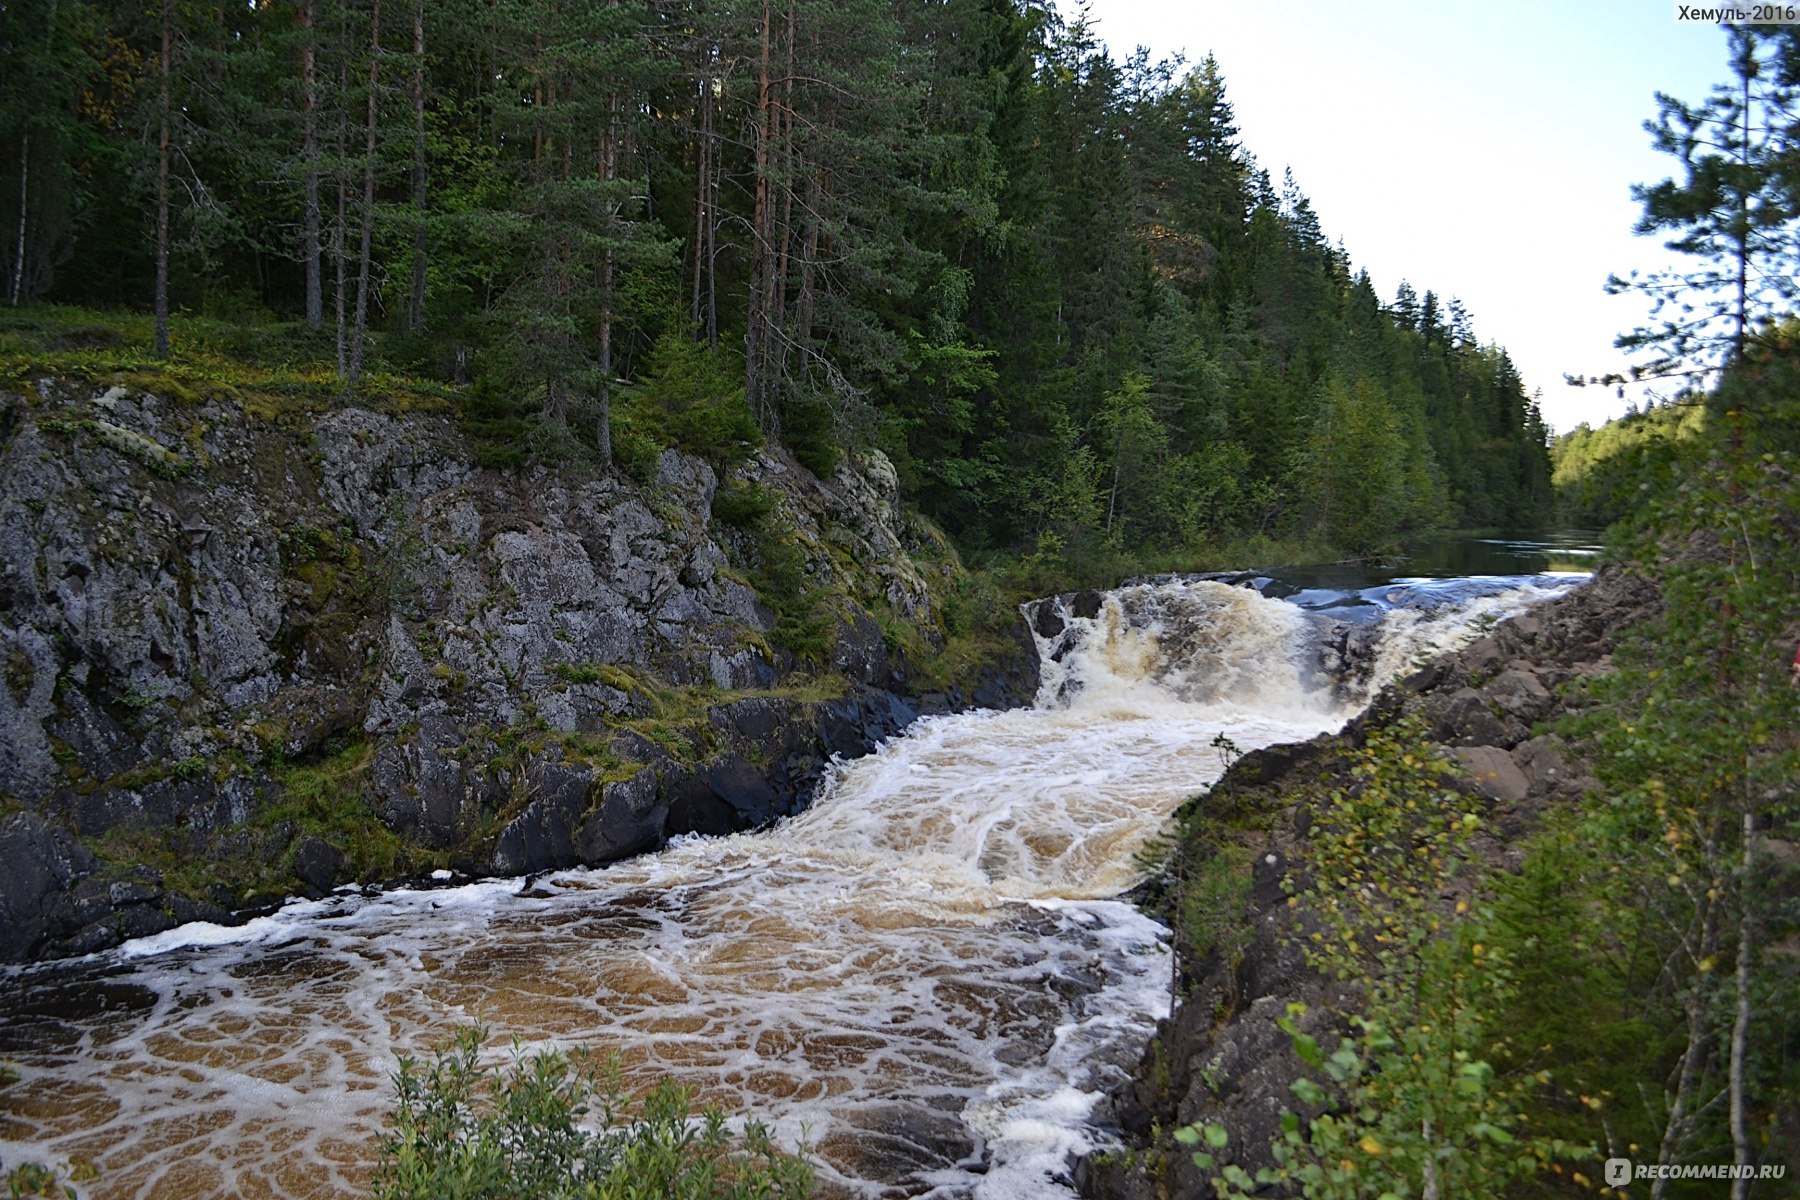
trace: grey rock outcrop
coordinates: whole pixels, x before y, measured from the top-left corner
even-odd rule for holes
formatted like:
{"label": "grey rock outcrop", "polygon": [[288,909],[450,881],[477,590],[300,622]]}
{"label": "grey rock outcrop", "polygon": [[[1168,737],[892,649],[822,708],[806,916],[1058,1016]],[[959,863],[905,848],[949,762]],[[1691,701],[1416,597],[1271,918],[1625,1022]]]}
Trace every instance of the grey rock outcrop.
{"label": "grey rock outcrop", "polygon": [[[470,871],[518,873],[614,859],[653,847],[675,832],[747,829],[795,810],[833,754],[858,754],[911,721],[916,706],[888,695],[912,674],[885,639],[876,612],[940,640],[938,591],[955,573],[934,534],[901,508],[894,469],[879,453],[848,460],[823,482],[782,456],[761,452],[735,471],[771,492],[812,587],[831,602],[833,686],[785,687],[795,661],[773,640],[776,618],[748,582],[755,538],[711,517],[719,475],[705,460],[665,450],[646,485],[609,471],[482,470],[452,418],[349,407],[254,412],[226,393],[169,399],[131,387],[46,380],[0,404],[0,797],[30,818],[0,848],[14,938],[0,945],[0,959],[99,948],[165,917],[264,902],[268,885],[318,892],[370,876],[334,823],[352,820],[358,803],[416,852]],[[156,842],[171,859],[261,867],[221,894],[109,901],[106,886],[135,863],[97,860],[81,846],[118,830]],[[1022,628],[1016,658],[927,704],[955,708],[972,692],[1005,704],[1031,699],[1036,661]]]}

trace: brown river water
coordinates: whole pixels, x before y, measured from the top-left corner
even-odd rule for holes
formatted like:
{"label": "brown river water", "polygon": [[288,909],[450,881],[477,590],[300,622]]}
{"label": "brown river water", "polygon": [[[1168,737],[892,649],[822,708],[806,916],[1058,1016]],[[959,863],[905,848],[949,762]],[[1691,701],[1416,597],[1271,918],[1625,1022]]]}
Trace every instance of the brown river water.
{"label": "brown river water", "polygon": [[21,1076],[0,1090],[0,1162],[91,1160],[102,1174],[81,1193],[94,1198],[335,1198],[365,1194],[399,1054],[422,1052],[461,1024],[486,1021],[500,1056],[510,1041],[617,1054],[633,1087],[671,1074],[698,1087],[701,1100],[761,1115],[784,1144],[809,1146],[826,1195],[1017,1198],[1065,1195],[1069,1155],[1108,1144],[1095,1102],[1135,1058],[1169,1000],[1163,930],[1114,897],[1137,881],[1135,853],[1181,802],[1218,776],[1220,733],[1242,750],[1332,730],[1420,654],[1467,638],[1482,618],[1516,612],[1566,582],[1541,578],[1498,583],[1385,615],[1374,677],[1354,696],[1327,686],[1313,645],[1320,621],[1294,604],[1212,581],[1164,582],[1111,592],[1099,612],[1043,645],[1046,683],[1036,708],[927,718],[871,756],[836,767],[809,810],[767,831],[719,839],[682,838],[658,853],[608,868],[297,903],[241,928],[189,925],[74,965],[10,970],[0,1008],[0,1054]]}

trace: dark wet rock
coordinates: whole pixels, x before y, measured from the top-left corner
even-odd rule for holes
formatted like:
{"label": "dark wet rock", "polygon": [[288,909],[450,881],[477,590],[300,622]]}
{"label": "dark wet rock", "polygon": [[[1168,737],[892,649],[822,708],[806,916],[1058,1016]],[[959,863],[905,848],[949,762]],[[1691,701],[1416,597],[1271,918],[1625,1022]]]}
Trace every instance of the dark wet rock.
{"label": "dark wet rock", "polygon": [[91,854],[71,838],[32,813],[15,813],[0,824],[0,961],[18,961],[34,955],[47,939],[64,935],[79,921],[67,892],[97,865]]}
{"label": "dark wet rock", "polygon": [[710,836],[720,836],[738,831],[744,827],[739,824],[739,814],[698,774],[685,768],[675,767],[665,771],[661,781],[662,794],[669,807],[667,830],[670,834],[695,833]]}
{"label": "dark wet rock", "polygon": [[974,1162],[984,1149],[956,1112],[938,1112],[918,1104],[882,1104],[849,1108],[841,1114],[844,1122],[857,1130],[854,1147],[848,1149],[862,1177],[900,1181],[920,1179],[933,1172]]}
{"label": "dark wet rock", "polygon": [[46,727],[50,736],[66,744],[83,771],[94,780],[105,781],[142,765],[149,759],[144,749],[116,719],[92,703],[79,689],[65,689],[59,700],[59,711]]}
{"label": "dark wet rock", "polygon": [[72,957],[97,953],[119,946],[125,939],[125,934],[113,924],[96,924],[85,925],[55,947],[59,954]]}
{"label": "dark wet rock", "polygon": [[661,799],[656,773],[647,767],[629,779],[606,784],[602,787],[600,804],[590,814],[577,835],[577,851],[582,861],[592,863],[613,861],[652,849],[661,843],[669,814],[669,805]]}
{"label": "dark wet rock", "polygon": [[317,837],[305,837],[295,844],[293,855],[295,875],[315,893],[329,892],[338,881],[345,862],[343,853],[329,842]]}
{"label": "dark wet rock", "polygon": [[1365,694],[1368,682],[1376,667],[1384,632],[1378,625],[1370,624],[1347,625],[1343,630],[1340,648],[1341,663],[1334,673],[1334,685],[1341,696]]}
{"label": "dark wet rock", "polygon": [[792,717],[790,703],[759,697],[752,697],[726,704],[714,706],[708,713],[708,719],[715,728],[731,737],[747,742],[764,744],[776,739],[786,728]]}
{"label": "dark wet rock", "polygon": [[845,677],[872,687],[887,687],[895,682],[888,649],[880,626],[866,613],[855,612],[849,622],[839,622],[831,654],[831,669]]}
{"label": "dark wet rock", "polygon": [[742,755],[734,753],[700,769],[697,777],[735,813],[736,829],[755,828],[766,824],[773,819],[776,793],[761,770]]}
{"label": "dark wet rock", "polygon": [[1104,604],[1104,595],[1099,591],[1085,590],[1074,594],[1068,600],[1068,608],[1071,615],[1081,619],[1092,619],[1098,615]]}
{"label": "dark wet rock", "polygon": [[[928,646],[943,636],[942,585],[956,582],[936,534],[902,509],[894,467],[879,453],[848,455],[826,481],[777,453],[759,452],[733,472],[774,494],[835,628],[830,663],[855,693],[834,706],[771,697],[730,699],[700,728],[671,729],[667,742],[690,741],[684,766],[619,727],[626,720],[663,721],[661,694],[670,688],[779,689],[794,663],[772,636],[776,618],[742,579],[752,544],[710,515],[720,478],[705,460],[666,450],[647,486],[615,473],[532,468],[504,475],[480,470],[454,420],[440,413],[382,413],[345,405],[283,423],[254,420],[223,396],[177,405],[131,387],[45,379],[28,396],[0,399],[0,745],[0,791],[53,826],[93,839],[123,827],[159,837],[171,853],[255,860],[284,887],[321,891],[367,865],[337,862],[295,828],[263,828],[293,769],[319,770],[366,795],[377,817],[412,847],[439,852],[470,870],[612,860],[656,845],[679,828],[736,829],[798,811],[832,756],[864,753],[914,720],[916,706],[890,696],[916,672],[882,631],[889,620],[917,628]],[[1029,702],[1036,690],[1036,654],[1024,618],[997,660],[940,691],[942,709]],[[92,946],[117,935],[106,900],[59,884],[34,917],[47,930],[13,941],[10,954]],[[604,756],[630,777],[600,786],[597,766],[584,800],[525,774],[533,764]],[[211,916],[237,902],[228,896],[184,899]]]}
{"label": "dark wet rock", "polygon": [[116,908],[132,905],[152,904],[159,902],[163,898],[164,890],[160,883],[143,880],[125,880],[113,882],[109,885],[107,898],[109,903]]}
{"label": "dark wet rock", "polygon": [[462,742],[458,730],[443,717],[428,718],[413,738],[385,744],[375,757],[370,776],[376,809],[386,826],[427,846],[444,849],[455,844],[462,834],[464,822],[476,814],[468,812],[469,788],[460,762],[446,753]]}
{"label": "dark wet rock", "polygon": [[1445,742],[1458,745],[1481,745],[1510,747],[1525,739],[1529,731],[1523,723],[1505,713],[1494,699],[1473,688],[1462,688],[1430,708],[1435,713],[1434,736]]}
{"label": "dark wet rock", "polygon": [[1319,738],[1311,742],[1281,744],[1256,749],[1245,753],[1233,765],[1234,777],[1246,784],[1267,784],[1276,782],[1290,773],[1297,766],[1313,757],[1319,750]]}
{"label": "dark wet rock", "polygon": [[525,809],[502,830],[492,854],[493,871],[501,875],[514,875],[570,867],[580,861],[575,841],[594,783],[591,769],[580,765],[535,761],[526,772],[529,799]]}
{"label": "dark wet rock", "polygon": [[1402,679],[1399,686],[1412,693],[1423,693],[1433,689],[1446,678],[1447,669],[1440,660],[1429,664]]}
{"label": "dark wet rock", "polygon": [[218,924],[236,924],[229,908],[204,900],[192,898],[178,894],[171,894],[168,899],[169,912],[179,924],[194,922],[206,922]]}
{"label": "dark wet rock", "polygon": [[179,923],[172,915],[160,909],[144,905],[135,905],[119,911],[111,925],[121,941],[150,936],[174,928]]}

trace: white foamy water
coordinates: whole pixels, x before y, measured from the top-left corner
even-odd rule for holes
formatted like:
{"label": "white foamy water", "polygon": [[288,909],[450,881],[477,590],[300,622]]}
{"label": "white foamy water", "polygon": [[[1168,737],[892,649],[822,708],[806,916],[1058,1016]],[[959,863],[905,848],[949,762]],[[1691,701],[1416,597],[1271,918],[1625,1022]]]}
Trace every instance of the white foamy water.
{"label": "white foamy water", "polygon": [[[1166,1010],[1169,963],[1159,927],[1112,897],[1135,882],[1133,855],[1181,802],[1219,774],[1219,734],[1241,749],[1314,736],[1348,716],[1307,666],[1310,622],[1291,605],[1212,582],[1126,588],[1049,640],[1038,707],[929,718],[871,756],[837,767],[808,811],[769,831],[718,839],[683,839],[659,853],[602,870],[301,904],[237,929],[193,925],[129,945],[78,981],[58,972],[17,972],[8,987],[64,988],[92,1011],[54,1018],[9,1017],[0,1053],[18,1063],[24,1080],[0,1091],[0,1159],[92,1159],[104,1172],[93,1197],[340,1197],[364,1191],[397,1059],[480,1017],[503,1039],[619,1054],[634,1085],[671,1073],[699,1088],[702,1100],[761,1114],[788,1144],[810,1143],[827,1195],[1028,1198],[1062,1194],[1069,1155],[1098,1144],[1092,1110]],[[1399,620],[1389,673],[1409,664],[1416,647],[1454,642],[1475,611]]]}

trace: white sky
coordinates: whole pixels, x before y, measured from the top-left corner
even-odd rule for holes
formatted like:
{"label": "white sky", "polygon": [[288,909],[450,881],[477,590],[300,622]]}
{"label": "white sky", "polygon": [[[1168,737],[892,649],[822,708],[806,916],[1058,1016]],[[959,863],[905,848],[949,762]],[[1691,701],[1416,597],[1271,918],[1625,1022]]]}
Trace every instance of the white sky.
{"label": "white sky", "polygon": [[1640,211],[1629,186],[1674,175],[1677,161],[1652,149],[1642,123],[1654,115],[1656,90],[1695,102],[1726,76],[1725,35],[1713,26],[1675,24],[1671,0],[1492,0],[1479,4],[1377,0],[1089,0],[1088,17],[1117,60],[1144,44],[1158,57],[1178,52],[1194,63],[1212,51],[1219,63],[1244,144],[1277,181],[1289,166],[1332,241],[1342,240],[1355,265],[1367,268],[1386,302],[1402,279],[1465,303],[1479,337],[1505,345],[1557,431],[1619,415],[1627,404],[1611,388],[1567,388],[1562,376],[1623,370],[1626,363],[1612,339],[1642,319],[1642,301],[1603,293],[1607,274],[1654,270],[1681,257],[1630,231]]}

